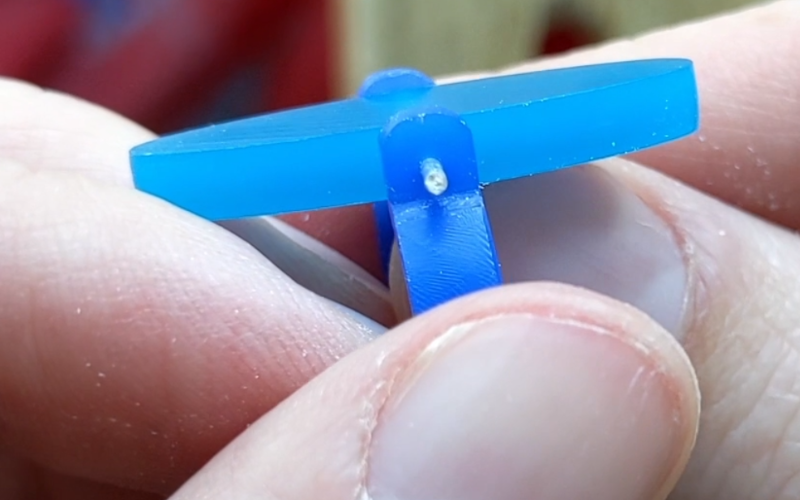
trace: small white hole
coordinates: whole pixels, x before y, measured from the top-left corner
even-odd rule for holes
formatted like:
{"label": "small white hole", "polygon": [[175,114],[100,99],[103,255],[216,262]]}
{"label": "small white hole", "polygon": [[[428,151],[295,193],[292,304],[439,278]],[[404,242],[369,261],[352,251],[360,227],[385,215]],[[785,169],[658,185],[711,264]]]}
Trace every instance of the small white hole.
{"label": "small white hole", "polygon": [[421,165],[421,171],[426,189],[433,195],[438,196],[445,192],[448,187],[448,178],[441,163],[435,159],[430,158],[423,161]]}

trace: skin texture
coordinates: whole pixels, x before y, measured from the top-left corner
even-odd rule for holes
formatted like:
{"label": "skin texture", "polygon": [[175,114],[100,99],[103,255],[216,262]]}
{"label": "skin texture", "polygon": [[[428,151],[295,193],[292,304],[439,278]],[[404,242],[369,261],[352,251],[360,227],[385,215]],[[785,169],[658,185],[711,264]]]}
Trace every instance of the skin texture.
{"label": "skin texture", "polygon": [[[0,499],[208,498],[364,498],[465,497],[482,484],[480,472],[508,475],[498,498],[581,498],[594,483],[593,498],[663,499],[671,489],[676,499],[784,499],[799,497],[797,338],[800,325],[799,193],[800,117],[799,2],[783,1],[743,13],[508,70],[669,55],[695,59],[703,106],[703,130],[694,138],[625,159],[587,167],[553,184],[610,182],[605,200],[625,210],[605,212],[609,224],[631,241],[639,235],[631,226],[644,221],[679,253],[684,287],[673,274],[664,289],[658,274],[640,273],[611,287],[585,273],[546,278],[599,291],[541,282],[537,274],[554,255],[517,249],[516,284],[464,298],[384,332],[381,326],[298,284],[314,286],[303,263],[273,264],[263,256],[294,243],[282,236],[249,242],[131,189],[126,153],[150,134],[113,114],[69,98],[11,81],[0,82],[0,348]],[[376,255],[363,231],[371,222],[364,208],[299,218],[307,231],[364,267]],[[472,456],[454,446],[402,448],[409,424],[457,444],[453,433],[464,431],[484,453]],[[358,286],[344,295],[376,302],[360,310],[386,312],[387,293],[360,273],[351,273]],[[327,272],[346,288],[340,257],[327,249],[312,254],[315,281]],[[410,492],[385,464],[404,464],[411,458],[431,466],[415,473],[420,490]],[[524,416],[542,424],[532,429],[502,411],[509,401],[524,401]],[[446,374],[478,372],[488,385],[484,394]],[[435,390],[444,384],[463,408],[453,417]],[[525,240],[512,225],[502,243],[509,251]],[[636,304],[635,285],[664,300]],[[548,229],[554,241],[564,235],[519,216],[521,228]],[[454,477],[467,472],[479,483],[466,492]],[[534,491],[523,477],[550,466]],[[535,202],[523,196],[517,213],[535,210]],[[522,363],[496,363],[514,354]],[[518,475],[510,464],[525,464]]]}

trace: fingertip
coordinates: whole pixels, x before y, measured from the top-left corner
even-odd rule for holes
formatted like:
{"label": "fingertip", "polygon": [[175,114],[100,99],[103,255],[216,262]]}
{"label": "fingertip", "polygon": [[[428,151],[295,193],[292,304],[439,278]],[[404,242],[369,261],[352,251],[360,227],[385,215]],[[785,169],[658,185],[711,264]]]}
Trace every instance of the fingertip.
{"label": "fingertip", "polygon": [[0,106],[3,110],[0,121],[0,149],[6,157],[19,161],[38,171],[46,170],[75,172],[107,183],[128,186],[132,185],[128,155],[129,150],[136,145],[154,138],[153,133],[116,113],[75,97],[11,79],[0,79]]}
{"label": "fingertip", "polygon": [[234,492],[242,498],[255,498],[267,491],[290,500],[322,495],[343,500],[358,491],[377,500],[396,498],[415,499],[613,498],[617,499],[664,498],[685,465],[696,434],[698,412],[697,385],[691,366],[674,338],[646,316],[625,305],[580,289],[544,283],[509,286],[465,297],[414,318],[337,363],[248,430],[181,491],[176,498],[192,498],[210,492]]}
{"label": "fingertip", "polygon": [[0,231],[8,243],[0,248],[0,401],[0,445],[65,474],[167,494],[250,423],[343,356],[373,339],[380,327],[334,305],[296,284],[245,242],[221,228],[139,192],[81,177],[53,172],[32,172],[13,160],[0,167]]}

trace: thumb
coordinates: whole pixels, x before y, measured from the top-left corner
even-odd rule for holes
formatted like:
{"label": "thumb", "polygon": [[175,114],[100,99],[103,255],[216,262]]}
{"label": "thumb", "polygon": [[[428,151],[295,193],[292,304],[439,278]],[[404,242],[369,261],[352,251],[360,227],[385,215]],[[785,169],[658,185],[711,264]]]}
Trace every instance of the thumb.
{"label": "thumb", "polygon": [[582,290],[549,284],[527,284],[506,287],[463,298],[408,322],[336,364],[262,418],[225,449],[176,494],[177,499],[221,498],[302,500],[321,498],[336,500],[466,500],[579,499],[649,500],[665,498],[683,469],[695,439],[699,408],[697,383],[686,356],[673,338],[653,321],[629,307]]}

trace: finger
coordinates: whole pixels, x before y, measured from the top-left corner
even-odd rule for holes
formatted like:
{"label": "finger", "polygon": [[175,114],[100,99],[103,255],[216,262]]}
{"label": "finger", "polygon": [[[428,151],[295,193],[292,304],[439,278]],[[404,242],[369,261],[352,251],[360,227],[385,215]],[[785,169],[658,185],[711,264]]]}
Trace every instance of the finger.
{"label": "finger", "polygon": [[381,327],[300,287],[248,245],[225,230],[132,190],[66,173],[36,171],[7,163],[0,165],[0,383],[0,445],[63,474],[162,493],[170,491],[252,421],[344,355],[372,339]]}
{"label": "finger", "polygon": [[[507,70],[512,73],[609,61],[661,57],[685,57],[693,60],[696,68],[702,108],[700,132],[691,138],[635,155],[636,161],[658,169],[712,195],[791,228],[800,228],[800,176],[796,173],[800,152],[800,78],[800,36],[800,2],[788,0],[755,7],[750,10],[662,31],[631,40],[619,41],[564,56],[527,63]],[[481,75],[457,77],[473,78]]]}
{"label": "finger", "polygon": [[[121,186],[132,186],[129,158],[130,148],[155,138],[152,133],[122,117],[102,108],[78,99],[21,82],[0,78],[0,109],[4,110],[0,118],[0,151],[3,158],[20,162],[37,171],[65,171],[77,173],[93,179]],[[366,269],[375,276],[379,276],[381,272],[371,207],[364,206],[335,210],[330,210],[285,216],[284,220]]]}
{"label": "finger", "polygon": [[[0,119],[0,157],[18,161],[36,171],[66,171],[121,186],[131,186],[131,179],[128,152],[135,145],[154,138],[151,133],[127,120],[104,109],[65,95],[8,79],[0,79],[0,105],[5,110]],[[314,245],[314,252],[303,250],[304,259],[293,258],[293,265],[280,266],[284,272],[307,283],[316,292],[335,302],[347,305],[383,324],[393,322],[393,315],[386,299],[365,301],[359,291],[365,289],[380,296],[386,296],[385,287],[379,284],[367,273],[362,272],[346,258],[354,257],[377,275],[380,268],[376,244],[369,244],[374,238],[374,226],[371,222],[371,208],[365,206],[349,209],[324,211],[285,217],[287,221],[320,241],[324,245]],[[230,225],[239,229],[237,234],[270,256],[286,254],[286,248],[299,246],[258,221],[238,221]],[[308,268],[315,268],[315,281],[306,279]],[[333,276],[341,278],[329,280],[343,286],[333,286],[324,280]],[[315,263],[326,264],[323,271]],[[359,300],[352,300],[352,295],[359,295]]]}
{"label": "finger", "polygon": [[698,415],[697,390],[690,365],[676,342],[653,322],[632,309],[585,292],[554,285],[527,285],[500,289],[461,299],[405,324],[337,364],[251,427],[173,497],[178,500],[211,497],[306,499],[311,498],[431,499],[452,500],[533,498],[540,499],[588,498],[621,500],[664,499],[681,470],[693,443]]}
{"label": "finger", "polygon": [[118,185],[132,185],[128,156],[129,148],[153,138],[151,133],[129,121],[104,109],[53,91],[49,91],[21,82],[0,78],[0,128],[0,150],[3,158],[16,161],[38,171],[63,171],[78,172],[87,177]]}
{"label": "finger", "polygon": [[701,429],[693,459],[680,486],[681,499],[707,499],[792,498],[800,496],[800,464],[794,451],[795,436],[800,434],[800,400],[796,397],[797,373],[796,337],[800,320],[800,239],[797,235],[731,207],[664,176],[620,159],[602,165],[566,170],[487,189],[486,198],[505,278],[510,282],[550,280],[588,288],[636,306],[670,330],[684,344],[696,368],[704,400]]}

